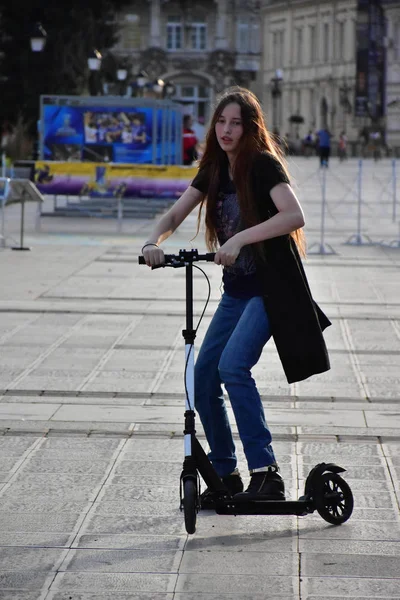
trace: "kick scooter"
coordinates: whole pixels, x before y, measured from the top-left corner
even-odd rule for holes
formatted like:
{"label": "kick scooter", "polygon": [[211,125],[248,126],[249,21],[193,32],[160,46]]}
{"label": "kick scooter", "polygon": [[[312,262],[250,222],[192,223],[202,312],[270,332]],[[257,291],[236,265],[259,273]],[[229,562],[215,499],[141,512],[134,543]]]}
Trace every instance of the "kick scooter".
{"label": "kick scooter", "polygon": [[[151,268],[170,267],[176,268],[185,267],[186,271],[186,327],[182,332],[185,342],[185,352],[186,356],[185,371],[186,410],[184,414],[184,461],[180,481],[180,507],[184,514],[185,526],[188,534],[193,534],[196,529],[197,512],[201,509],[200,498],[200,474],[209,489],[215,493],[215,510],[217,514],[234,515],[295,515],[304,516],[316,510],[324,520],[335,525],[340,525],[349,519],[353,510],[353,497],[350,487],[340,475],[345,469],[332,463],[320,463],[313,468],[307,477],[304,494],[296,501],[283,500],[269,501],[235,501],[231,494],[214,469],[196,436],[194,404],[194,342],[198,327],[193,329],[193,267],[199,269],[206,277],[209,287],[209,295],[199,322],[204,314],[210,295],[210,285],[207,274],[194,263],[201,261],[214,262],[214,253],[199,254],[195,249],[188,251],[181,249],[177,255],[165,255],[165,263]],[[139,264],[145,264],[144,257],[139,255]]]}

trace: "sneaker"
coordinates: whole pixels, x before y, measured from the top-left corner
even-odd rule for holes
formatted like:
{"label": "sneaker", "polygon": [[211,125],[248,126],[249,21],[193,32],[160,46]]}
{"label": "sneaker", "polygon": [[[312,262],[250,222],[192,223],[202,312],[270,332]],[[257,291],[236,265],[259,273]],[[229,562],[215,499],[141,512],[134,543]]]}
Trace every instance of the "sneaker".
{"label": "sneaker", "polygon": [[[231,494],[233,496],[238,493],[243,491],[244,487],[242,479],[238,470],[237,469],[229,475],[225,476],[221,478],[223,482],[226,486]],[[219,494],[207,488],[200,496],[200,502],[201,508],[206,510],[211,509],[211,510],[215,509],[216,503],[215,501]]]}
{"label": "sneaker", "polygon": [[275,465],[271,465],[264,471],[257,471],[252,473],[250,483],[246,491],[239,493],[234,496],[234,501],[277,500],[285,500],[285,491],[283,479],[279,473],[279,468]]}

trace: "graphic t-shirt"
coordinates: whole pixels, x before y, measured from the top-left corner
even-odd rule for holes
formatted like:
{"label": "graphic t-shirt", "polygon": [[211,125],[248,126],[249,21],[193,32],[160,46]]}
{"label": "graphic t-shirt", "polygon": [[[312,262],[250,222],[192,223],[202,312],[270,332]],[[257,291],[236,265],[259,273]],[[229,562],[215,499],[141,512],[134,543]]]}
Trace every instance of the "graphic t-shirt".
{"label": "graphic t-shirt", "polygon": [[[224,291],[229,295],[242,298],[249,298],[254,296],[261,295],[261,287],[256,270],[256,264],[254,258],[252,246],[246,245],[241,250],[234,264],[223,268],[223,277]],[[219,245],[221,246],[227,242],[233,236],[244,228],[241,220],[240,209],[235,186],[232,180],[227,177],[221,183],[216,208],[216,229]]]}
{"label": "graphic t-shirt", "polygon": [[[242,248],[233,266],[223,268],[223,277],[224,291],[229,295],[241,298],[248,298],[262,294],[261,279],[257,272],[253,245],[247,245]],[[229,239],[244,228],[240,212],[240,208],[234,183],[229,179],[227,166],[221,177],[216,207],[216,231],[220,247]],[[262,163],[263,177],[266,177],[265,193],[269,194],[270,190],[279,183],[290,183],[278,160],[271,155],[264,153],[262,157]],[[199,171],[191,185],[206,195],[208,191],[209,182],[208,169],[204,168]]]}
{"label": "graphic t-shirt", "polygon": [[330,147],[330,137],[331,137],[330,133],[326,130],[322,129],[317,134],[319,138],[319,146],[322,147]]}

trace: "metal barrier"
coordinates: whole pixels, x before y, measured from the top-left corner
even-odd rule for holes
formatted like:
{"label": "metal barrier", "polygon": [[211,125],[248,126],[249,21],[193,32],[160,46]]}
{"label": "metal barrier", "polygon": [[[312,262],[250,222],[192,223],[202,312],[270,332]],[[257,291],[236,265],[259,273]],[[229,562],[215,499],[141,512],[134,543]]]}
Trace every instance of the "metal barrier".
{"label": "metal barrier", "polygon": [[[354,178],[354,184],[349,183],[348,177],[339,177],[335,168],[322,166],[298,187],[309,184],[308,194],[314,194],[316,177],[320,185],[321,192],[319,198],[321,207],[319,233],[319,241],[312,244],[307,251],[309,255],[317,254],[321,255],[336,254],[335,250],[325,241],[327,228],[326,224],[327,214],[334,218],[343,207],[347,207],[348,212],[344,219],[348,221],[348,216],[355,214],[356,221],[355,232],[342,243],[353,246],[367,246],[380,245],[395,248],[400,247],[400,221],[399,225],[399,238],[390,241],[372,239],[374,235],[373,227],[366,233],[364,223],[369,220],[370,225],[372,219],[381,224],[383,219],[387,220],[388,224],[398,222],[397,166],[398,162],[397,158],[383,163],[373,163],[369,160],[360,159],[357,163],[357,172],[349,170],[349,166],[341,165],[341,171]],[[376,201],[371,201],[371,192],[376,194]],[[338,197],[341,189],[345,191],[343,197]],[[334,203],[328,201],[333,195]]]}
{"label": "metal barrier", "polygon": [[[24,235],[25,213],[25,203],[30,201],[37,202],[39,206],[44,200],[42,195],[31,181],[27,179],[20,179],[0,178],[0,180],[3,184],[3,192],[1,200],[2,215],[1,220],[1,235],[0,240],[4,248],[6,246],[5,227],[5,208],[7,205],[21,203],[20,233],[20,245],[12,247],[12,250],[26,251],[31,249],[24,246]],[[37,214],[40,213],[38,209]]]}
{"label": "metal barrier", "polygon": [[322,196],[321,211],[320,238],[320,242],[312,244],[311,245],[306,252],[310,255],[329,255],[336,254],[335,250],[333,249],[331,245],[325,243],[325,227],[326,205],[326,182],[327,170],[324,166],[319,173],[321,173],[321,192]]}
{"label": "metal barrier", "polygon": [[363,165],[363,161],[359,159],[358,166],[359,168],[357,178],[357,232],[351,236],[345,243],[347,245],[374,245],[370,237],[366,235],[361,233],[362,215],[362,206],[363,202],[362,195],[362,189]]}
{"label": "metal barrier", "polygon": [[0,201],[1,217],[0,224],[1,222],[0,235],[0,247],[6,247],[5,224],[5,210],[6,200],[9,190],[9,185],[10,179],[6,177],[0,177]]}

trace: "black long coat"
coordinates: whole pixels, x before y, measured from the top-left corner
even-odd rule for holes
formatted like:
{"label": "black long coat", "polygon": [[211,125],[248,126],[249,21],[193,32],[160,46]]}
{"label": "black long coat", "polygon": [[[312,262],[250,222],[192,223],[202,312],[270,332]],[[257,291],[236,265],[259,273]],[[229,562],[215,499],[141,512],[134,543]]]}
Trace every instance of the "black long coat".
{"label": "black long coat", "polygon": [[[322,332],[331,323],[313,300],[304,269],[295,242],[291,236],[286,235],[263,241],[265,260],[258,262],[258,271],[261,275],[262,279],[264,301],[273,336],[288,382],[293,383],[330,369],[329,359]],[[267,153],[260,153],[253,162],[252,171],[252,189],[258,212],[259,221],[262,222],[274,216],[278,211],[270,196],[270,190],[277,184],[290,181],[277,159]],[[205,167],[199,171],[191,185],[207,195],[209,182],[209,169]]]}
{"label": "black long coat", "polygon": [[[265,258],[259,265],[262,276],[264,302],[270,323],[272,333],[288,382],[293,383],[330,369],[329,357],[322,332],[331,323],[313,299],[304,269],[295,242],[291,236],[285,235],[263,242]],[[265,155],[255,162],[253,169],[253,190],[261,221],[265,221],[278,212],[269,194],[270,185]]]}

